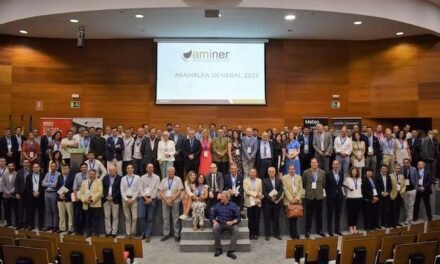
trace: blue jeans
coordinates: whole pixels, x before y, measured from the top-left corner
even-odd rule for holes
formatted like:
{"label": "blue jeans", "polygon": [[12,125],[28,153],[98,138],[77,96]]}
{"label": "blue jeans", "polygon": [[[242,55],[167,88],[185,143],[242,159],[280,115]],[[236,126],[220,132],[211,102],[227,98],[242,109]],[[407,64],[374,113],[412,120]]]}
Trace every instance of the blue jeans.
{"label": "blue jeans", "polygon": [[173,166],[174,162],[175,161],[162,161],[160,164],[161,175],[161,179],[167,178],[167,170],[168,168]]}
{"label": "blue jeans", "polygon": [[139,219],[141,227],[141,233],[146,236],[150,236],[152,231],[153,224],[155,211],[157,202],[157,199],[153,199],[151,204],[145,204],[143,198],[139,198],[138,202],[139,214]]}

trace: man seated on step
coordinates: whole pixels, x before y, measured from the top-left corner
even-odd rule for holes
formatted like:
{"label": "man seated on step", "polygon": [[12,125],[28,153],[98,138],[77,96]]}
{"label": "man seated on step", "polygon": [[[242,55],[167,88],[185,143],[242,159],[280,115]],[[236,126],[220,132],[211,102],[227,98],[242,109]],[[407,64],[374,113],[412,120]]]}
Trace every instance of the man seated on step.
{"label": "man seated on step", "polygon": [[212,215],[213,231],[214,234],[216,251],[214,256],[216,257],[222,254],[223,252],[220,240],[221,240],[221,234],[226,231],[230,231],[232,236],[229,249],[226,255],[232,259],[238,258],[234,253],[236,249],[238,234],[239,232],[238,225],[241,219],[239,210],[236,204],[230,201],[230,196],[228,191],[223,191],[220,195],[220,202],[215,205]]}

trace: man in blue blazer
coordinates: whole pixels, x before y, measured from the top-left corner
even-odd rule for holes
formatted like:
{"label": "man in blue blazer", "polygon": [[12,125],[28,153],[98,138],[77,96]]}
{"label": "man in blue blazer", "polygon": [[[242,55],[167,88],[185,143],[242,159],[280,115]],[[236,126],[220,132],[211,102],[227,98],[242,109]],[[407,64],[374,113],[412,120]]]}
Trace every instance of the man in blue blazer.
{"label": "man in blue blazer", "polygon": [[242,219],[245,219],[245,216],[243,212],[243,180],[243,176],[238,174],[238,170],[237,165],[234,164],[230,165],[230,172],[224,176],[224,190],[229,191],[231,197],[231,201],[235,203],[239,208],[241,215]]}
{"label": "man in blue blazer", "polygon": [[114,165],[117,169],[118,174],[122,175],[122,164],[123,156],[122,154],[124,150],[124,144],[123,139],[118,136],[118,132],[116,127],[113,127],[111,132],[112,136],[107,139],[106,146],[106,151],[107,169],[110,165]]}
{"label": "man in blue blazer", "polygon": [[105,236],[107,237],[112,236],[114,239],[116,236],[118,231],[119,213],[119,209],[122,199],[120,190],[120,186],[122,177],[116,173],[116,170],[114,166],[108,167],[108,175],[104,176],[102,180],[103,184],[103,193],[102,202],[104,210]]}
{"label": "man in blue blazer", "polygon": [[201,146],[200,141],[195,138],[195,132],[192,128],[188,133],[188,138],[184,140],[183,148],[184,162],[185,174],[192,170],[196,172],[198,172],[199,165],[200,161]]}
{"label": "man in blue blazer", "polygon": [[343,194],[342,189],[344,178],[344,173],[340,169],[340,164],[338,160],[334,160],[332,163],[332,170],[327,173],[326,178],[326,185],[325,187],[326,191],[327,213],[327,227],[329,235],[332,236],[334,235],[333,230],[333,214],[335,217],[335,221],[334,230],[336,234],[342,236],[340,229],[340,217],[342,205],[343,198]]}
{"label": "man in blue blazer", "polygon": [[424,204],[427,217],[428,221],[432,221],[432,212],[430,202],[430,196],[432,192],[431,186],[433,178],[431,172],[425,169],[425,161],[419,161],[417,166],[418,186],[415,200],[414,209],[413,221],[417,221],[419,214],[420,199],[423,199]]}

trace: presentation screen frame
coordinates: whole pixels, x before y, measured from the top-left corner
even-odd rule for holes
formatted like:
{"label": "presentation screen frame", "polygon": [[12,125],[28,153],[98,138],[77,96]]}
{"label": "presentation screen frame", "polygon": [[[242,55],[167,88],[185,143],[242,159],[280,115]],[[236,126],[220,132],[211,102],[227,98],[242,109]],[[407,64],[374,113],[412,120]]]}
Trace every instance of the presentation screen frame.
{"label": "presentation screen frame", "polygon": [[[241,39],[229,38],[155,38],[153,42],[156,42],[155,49],[156,66],[155,79],[155,88],[154,105],[159,106],[230,106],[234,107],[239,106],[268,106],[267,85],[267,46],[266,44],[270,41],[267,39],[247,39],[239,38]],[[262,43],[264,46],[264,61],[263,65],[264,79],[264,103],[253,104],[253,103],[238,104],[216,103],[158,103],[158,59],[158,43],[162,42],[171,43],[169,42],[184,43],[186,42],[191,43]]]}

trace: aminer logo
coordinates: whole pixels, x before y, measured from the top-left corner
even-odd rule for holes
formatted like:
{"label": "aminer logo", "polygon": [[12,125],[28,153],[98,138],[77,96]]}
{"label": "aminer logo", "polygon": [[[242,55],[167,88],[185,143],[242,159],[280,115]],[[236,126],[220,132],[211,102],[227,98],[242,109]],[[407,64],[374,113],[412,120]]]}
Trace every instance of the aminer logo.
{"label": "aminer logo", "polygon": [[201,61],[206,62],[213,61],[217,62],[221,61],[225,61],[229,60],[229,56],[230,52],[218,51],[211,51],[213,50],[205,51],[196,51],[190,50],[187,52],[182,53],[182,59],[185,61],[191,61],[189,60],[196,61]]}

